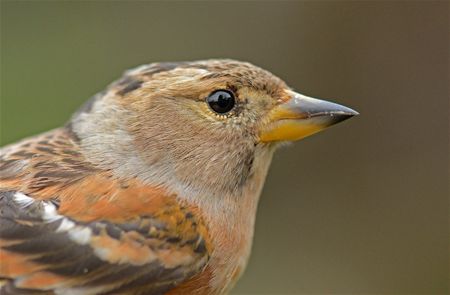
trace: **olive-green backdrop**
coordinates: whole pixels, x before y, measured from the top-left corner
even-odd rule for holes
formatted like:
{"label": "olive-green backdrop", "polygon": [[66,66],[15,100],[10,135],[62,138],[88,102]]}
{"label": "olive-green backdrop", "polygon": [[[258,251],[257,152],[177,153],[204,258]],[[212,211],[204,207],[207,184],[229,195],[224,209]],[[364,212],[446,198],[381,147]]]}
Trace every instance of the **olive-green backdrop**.
{"label": "olive-green backdrop", "polygon": [[308,2],[283,1],[275,2],[167,2],[133,1],[1,1],[1,145],[62,125],[82,102],[121,74],[125,69],[153,61],[191,60],[218,57],[226,57],[249,61],[270,70],[284,79],[295,89],[308,95],[335,100],[358,110],[362,115],[284,149],[276,154],[263,193],[258,213],[253,251],[247,271],[232,293],[239,294],[448,294],[449,266],[448,224],[449,162],[449,70],[448,66],[449,2],[412,1],[358,2],[330,1]]}

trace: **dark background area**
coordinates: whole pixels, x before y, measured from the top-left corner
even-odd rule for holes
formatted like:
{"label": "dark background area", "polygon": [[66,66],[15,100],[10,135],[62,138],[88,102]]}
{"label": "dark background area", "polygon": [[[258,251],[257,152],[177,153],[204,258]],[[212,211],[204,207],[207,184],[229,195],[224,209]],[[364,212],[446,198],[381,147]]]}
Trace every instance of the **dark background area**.
{"label": "dark background area", "polygon": [[120,75],[125,69],[153,61],[191,60],[218,57],[226,57],[249,61],[269,70],[286,80],[294,89],[311,96],[333,100],[358,110],[360,116],[281,150],[276,154],[263,193],[258,213],[253,252],[246,273],[231,294],[448,294],[449,274],[448,214],[449,172],[449,2],[407,1],[377,2],[124,2],[1,1],[1,145],[62,125],[80,104]]}

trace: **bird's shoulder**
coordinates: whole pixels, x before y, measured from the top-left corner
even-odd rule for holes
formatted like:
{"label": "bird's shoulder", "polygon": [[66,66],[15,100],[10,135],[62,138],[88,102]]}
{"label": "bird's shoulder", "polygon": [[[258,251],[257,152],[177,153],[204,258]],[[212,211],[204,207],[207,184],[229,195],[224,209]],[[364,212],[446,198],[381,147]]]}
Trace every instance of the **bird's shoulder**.
{"label": "bird's shoulder", "polygon": [[1,188],[19,188],[22,190],[37,193],[43,198],[47,195],[52,195],[51,190],[68,186],[79,181],[87,176],[97,173],[99,170],[83,157],[76,135],[68,128],[60,128],[33,137],[24,139],[18,142],[0,149],[0,180]]}
{"label": "bird's shoulder", "polygon": [[70,289],[88,294],[107,291],[134,294],[157,294],[170,289],[202,271],[207,263],[212,250],[207,227],[199,210],[182,202],[174,195],[159,187],[148,186],[135,179],[118,179],[109,171],[103,171],[90,164],[76,147],[76,143],[67,131],[57,131],[27,140],[2,150],[0,162],[0,212],[1,232],[0,238],[1,270],[0,277],[10,280],[6,286],[12,290],[23,288],[41,290],[62,290]]}

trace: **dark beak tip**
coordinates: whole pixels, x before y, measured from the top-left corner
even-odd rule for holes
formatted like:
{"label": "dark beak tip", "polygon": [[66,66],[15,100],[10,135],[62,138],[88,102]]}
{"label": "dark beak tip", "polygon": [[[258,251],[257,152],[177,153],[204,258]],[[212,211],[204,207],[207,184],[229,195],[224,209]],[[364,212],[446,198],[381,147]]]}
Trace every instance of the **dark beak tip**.
{"label": "dark beak tip", "polygon": [[333,125],[342,122],[351,118],[359,115],[359,113],[355,111],[351,112],[349,112],[343,113],[333,114],[330,124]]}
{"label": "dark beak tip", "polygon": [[336,114],[340,115],[340,114],[351,117],[354,116],[358,116],[360,113],[348,107],[342,106],[341,107],[341,108],[337,110]]}
{"label": "dark beak tip", "polygon": [[349,114],[349,116],[356,116],[360,115],[360,113],[354,110],[352,110]]}

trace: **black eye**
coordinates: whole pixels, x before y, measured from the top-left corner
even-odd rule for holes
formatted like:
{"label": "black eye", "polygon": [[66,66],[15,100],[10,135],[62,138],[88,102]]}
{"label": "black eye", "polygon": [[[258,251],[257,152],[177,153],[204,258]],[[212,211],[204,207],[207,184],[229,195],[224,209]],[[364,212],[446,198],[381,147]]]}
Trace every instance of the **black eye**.
{"label": "black eye", "polygon": [[233,93],[230,92],[225,90],[217,90],[209,95],[206,100],[212,110],[220,114],[223,114],[228,112],[233,109],[233,108],[235,104],[235,99]]}

